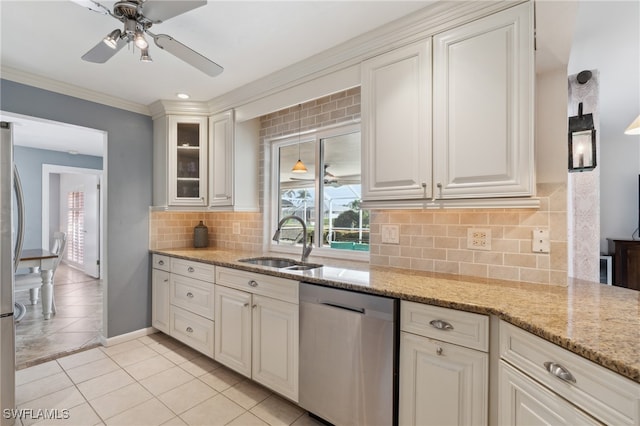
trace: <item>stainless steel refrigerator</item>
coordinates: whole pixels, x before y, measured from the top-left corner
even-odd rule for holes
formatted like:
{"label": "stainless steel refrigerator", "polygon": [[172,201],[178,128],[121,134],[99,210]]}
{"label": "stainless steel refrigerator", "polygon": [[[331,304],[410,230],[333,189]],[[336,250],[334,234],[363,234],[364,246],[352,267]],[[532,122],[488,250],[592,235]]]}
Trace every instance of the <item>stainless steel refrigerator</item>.
{"label": "stainless steel refrigerator", "polygon": [[13,162],[13,145],[11,123],[0,122],[0,379],[0,422],[2,426],[15,424],[14,417],[10,410],[15,409],[15,332],[14,311],[15,307],[14,294],[14,273],[17,268],[21,251],[24,232],[24,206],[19,178]]}

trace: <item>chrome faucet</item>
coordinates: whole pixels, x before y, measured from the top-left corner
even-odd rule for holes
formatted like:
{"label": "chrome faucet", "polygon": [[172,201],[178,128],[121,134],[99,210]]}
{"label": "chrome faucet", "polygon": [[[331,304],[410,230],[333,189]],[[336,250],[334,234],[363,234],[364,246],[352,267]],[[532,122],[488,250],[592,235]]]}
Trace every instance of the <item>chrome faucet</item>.
{"label": "chrome faucet", "polygon": [[307,230],[305,222],[299,217],[294,215],[289,215],[281,219],[279,223],[276,231],[273,236],[272,241],[278,242],[280,238],[280,234],[282,225],[289,220],[292,219],[296,220],[300,222],[303,228],[303,234],[302,245],[303,243],[301,261],[306,262],[308,257],[312,250],[312,243],[307,248],[307,240],[306,242],[307,234]]}

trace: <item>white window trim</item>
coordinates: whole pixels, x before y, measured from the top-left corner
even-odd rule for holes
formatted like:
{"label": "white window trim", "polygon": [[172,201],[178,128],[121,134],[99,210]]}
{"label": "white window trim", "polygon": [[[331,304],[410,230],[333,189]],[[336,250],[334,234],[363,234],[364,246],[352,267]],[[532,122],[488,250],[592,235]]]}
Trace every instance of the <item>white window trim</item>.
{"label": "white window trim", "polygon": [[[265,169],[270,171],[269,175],[264,177],[269,181],[268,187],[269,191],[265,191],[265,211],[269,211],[269,216],[265,223],[265,232],[264,237],[266,249],[271,252],[290,255],[295,258],[301,254],[300,246],[280,245],[272,241],[272,237],[277,227],[279,207],[276,197],[279,192],[278,178],[279,174],[279,160],[278,156],[279,148],[288,145],[294,145],[298,143],[315,142],[315,170],[320,170],[320,140],[345,134],[346,133],[361,132],[360,120],[347,122],[274,138],[267,140],[266,148],[270,151],[264,158],[270,160],[270,167],[265,163]],[[337,258],[358,261],[369,261],[370,252],[333,249],[322,247],[318,247],[317,242],[320,234],[316,233],[314,240],[314,247],[311,253],[311,257]],[[320,183],[316,178],[315,187],[315,193],[320,195]],[[315,211],[319,212],[320,197],[316,196],[315,205]]]}

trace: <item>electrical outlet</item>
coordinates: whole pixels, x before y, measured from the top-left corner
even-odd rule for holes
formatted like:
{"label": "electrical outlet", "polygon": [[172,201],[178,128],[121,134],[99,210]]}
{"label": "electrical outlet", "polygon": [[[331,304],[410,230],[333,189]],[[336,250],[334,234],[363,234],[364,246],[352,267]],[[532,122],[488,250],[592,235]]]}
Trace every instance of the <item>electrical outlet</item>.
{"label": "electrical outlet", "polygon": [[550,230],[546,229],[537,228],[532,231],[532,252],[537,253],[550,253],[550,242],[549,231]]}
{"label": "electrical outlet", "polygon": [[491,251],[491,229],[487,228],[469,228],[467,231],[467,248],[475,250],[482,250]]}
{"label": "electrical outlet", "polygon": [[240,234],[241,232],[240,227],[240,223],[236,222],[235,221],[232,225],[232,233],[235,234]]}
{"label": "electrical outlet", "polygon": [[399,225],[390,225],[381,225],[382,243],[391,244],[399,244]]}

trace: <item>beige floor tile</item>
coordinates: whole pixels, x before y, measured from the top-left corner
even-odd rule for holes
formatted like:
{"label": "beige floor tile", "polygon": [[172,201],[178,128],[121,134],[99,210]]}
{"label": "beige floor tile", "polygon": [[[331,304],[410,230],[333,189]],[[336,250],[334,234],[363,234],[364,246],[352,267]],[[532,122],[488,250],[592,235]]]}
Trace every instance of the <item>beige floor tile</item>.
{"label": "beige floor tile", "polygon": [[174,367],[176,365],[166,358],[154,351],[155,356],[152,357],[144,361],[140,362],[125,367],[123,368],[137,380],[141,380],[145,378]]}
{"label": "beige floor tile", "polygon": [[91,400],[131,384],[134,383],[134,379],[122,369],[118,369],[109,373],[102,375],[78,384],[77,387],[87,400]]}
{"label": "beige floor tile", "polygon": [[129,351],[143,347],[145,347],[145,345],[137,340],[132,340],[130,341],[124,342],[116,345],[105,347],[100,348],[104,353],[110,356],[120,353]]}
{"label": "beige floor tile", "polygon": [[[146,345],[149,345],[154,344],[161,340],[166,340],[167,336],[162,333],[158,332],[152,334],[141,337],[137,339],[140,342]],[[160,337],[160,336],[164,336],[165,337]]]}
{"label": "beige floor tile", "polygon": [[245,380],[226,390],[222,393],[227,397],[244,408],[249,409],[261,402],[271,395],[271,392],[267,389],[250,380]]}
{"label": "beige floor tile", "polygon": [[192,380],[195,377],[180,368],[176,366],[162,372],[141,380],[139,383],[156,396],[166,392]]}
{"label": "beige floor tile", "polygon": [[[186,347],[185,345],[178,341],[167,336],[167,338],[165,339],[156,339],[157,341],[153,343],[147,345],[148,347],[161,354],[164,354],[170,351],[175,350]],[[166,335],[161,334],[161,336],[166,336]]]}
{"label": "beige floor tile", "polygon": [[72,380],[77,384],[96,377],[118,370],[120,367],[114,361],[107,357],[108,358],[101,359],[67,370],[67,373]]}
{"label": "beige floor tile", "polygon": [[74,385],[64,372],[63,372],[32,381],[16,387],[16,405],[21,406],[28,402],[72,386]]}
{"label": "beige floor tile", "polygon": [[[22,409],[36,410],[57,410],[54,414],[58,417],[64,417],[64,410],[69,410],[76,406],[86,403],[85,399],[75,387],[67,387],[67,388],[51,393],[34,400],[30,401],[18,407]],[[28,426],[44,419],[23,419],[23,426]]]}
{"label": "beige floor tile", "polygon": [[153,398],[145,402],[106,420],[106,426],[158,426],[171,419],[175,414],[165,406],[157,398]]}
{"label": "beige floor tile", "polygon": [[176,414],[180,414],[219,393],[210,387],[197,379],[192,380],[158,396],[159,399]]}
{"label": "beige floor tile", "polygon": [[86,401],[80,405],[69,409],[67,418],[65,419],[45,420],[35,423],[36,426],[85,426],[102,424],[101,420],[90,405]]}
{"label": "beige floor tile", "polygon": [[273,426],[280,425],[289,425],[304,413],[304,410],[280,397],[275,395],[272,395],[250,410],[252,413]]}
{"label": "beige floor tile", "polygon": [[138,383],[134,383],[117,390],[89,401],[91,405],[102,419],[108,419],[142,403],[154,397]]}
{"label": "beige floor tile", "polygon": [[191,374],[197,377],[219,368],[222,366],[221,364],[208,357],[204,356],[199,356],[197,357],[182,363],[178,365]]}
{"label": "beige floor tile", "polygon": [[180,416],[189,426],[210,426],[225,425],[246,411],[241,407],[222,395],[218,394],[194,407],[184,413]]}
{"label": "beige floor tile", "polygon": [[325,424],[309,416],[308,413],[305,413],[297,419],[293,424],[292,422],[292,426],[325,426]]}
{"label": "beige floor tile", "polygon": [[225,367],[219,368],[203,375],[198,378],[219,392],[222,392],[230,387],[231,387],[244,380],[245,380],[245,377]]}
{"label": "beige floor tile", "polygon": [[162,426],[188,426],[186,422],[185,422],[178,416],[177,416],[162,424]]}
{"label": "beige floor tile", "polygon": [[133,349],[122,352],[120,352],[110,355],[111,359],[112,359],[121,366],[123,367],[147,360],[153,357],[158,355],[156,352],[150,349],[146,345],[138,348]]}
{"label": "beige floor tile", "polygon": [[57,360],[60,365],[66,370],[67,370],[92,362],[107,358],[107,356],[98,348],[88,350],[84,351],[71,355],[60,358]]}
{"label": "beige floor tile", "polygon": [[245,413],[236,418],[227,424],[227,426],[270,426],[265,422],[251,413],[246,411]]}
{"label": "beige floor tile", "polygon": [[181,348],[164,353],[163,355],[176,364],[181,364],[185,362],[201,356],[199,352],[187,347],[183,347]]}
{"label": "beige floor tile", "polygon": [[59,364],[55,361],[51,361],[24,369],[16,371],[15,382],[17,386],[28,383],[32,381],[36,380],[53,375],[58,373],[62,373],[63,371]]}

